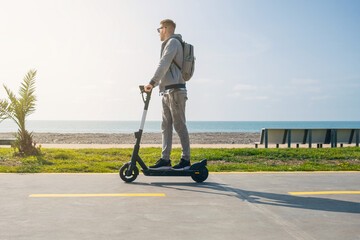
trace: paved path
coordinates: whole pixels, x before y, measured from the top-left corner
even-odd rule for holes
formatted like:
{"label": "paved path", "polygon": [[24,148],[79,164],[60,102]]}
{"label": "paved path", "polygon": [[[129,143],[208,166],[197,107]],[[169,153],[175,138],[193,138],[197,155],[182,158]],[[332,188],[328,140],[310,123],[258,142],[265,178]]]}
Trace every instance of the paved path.
{"label": "paved path", "polygon": [[[148,177],[140,175],[133,184],[124,184],[116,174],[0,174],[0,239],[155,239],[287,239],[360,239],[360,195],[353,191],[360,191],[360,172],[340,173],[324,173],[249,173],[211,174],[205,183],[197,184],[189,178]],[[318,191],[352,191],[352,194],[327,194],[317,195]],[[288,192],[316,192],[309,195],[292,195]],[[78,194],[74,195],[35,195],[37,194]],[[134,193],[148,195],[134,197]]]}

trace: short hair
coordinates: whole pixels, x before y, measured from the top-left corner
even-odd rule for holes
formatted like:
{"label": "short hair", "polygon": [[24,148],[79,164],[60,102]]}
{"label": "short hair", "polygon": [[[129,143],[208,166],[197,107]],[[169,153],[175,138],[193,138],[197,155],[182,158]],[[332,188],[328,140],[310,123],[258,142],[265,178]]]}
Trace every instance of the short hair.
{"label": "short hair", "polygon": [[166,20],[162,20],[160,23],[161,25],[165,27],[169,27],[170,26],[175,32],[176,24],[173,20],[169,19],[164,19]]}

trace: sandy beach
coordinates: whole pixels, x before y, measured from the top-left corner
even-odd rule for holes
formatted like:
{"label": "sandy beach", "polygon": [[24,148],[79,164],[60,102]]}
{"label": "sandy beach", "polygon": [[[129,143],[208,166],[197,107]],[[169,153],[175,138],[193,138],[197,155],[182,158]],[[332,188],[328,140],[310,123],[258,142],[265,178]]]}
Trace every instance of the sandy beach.
{"label": "sandy beach", "polygon": [[[89,133],[69,133],[65,134],[55,133],[34,133],[34,139],[37,144],[45,148],[92,148],[133,147],[135,140],[134,134],[111,134]],[[260,133],[190,133],[191,147],[224,147],[228,148],[241,147],[253,147],[255,142],[259,141]],[[142,139],[142,147],[160,147],[162,139],[161,133],[144,133]],[[173,141],[174,147],[180,147],[179,137],[174,132]],[[0,138],[14,138],[14,133],[0,133]]]}
{"label": "sandy beach", "polygon": [[[107,148],[132,148],[135,143],[135,138],[134,134],[113,134],[91,133],[34,133],[34,139],[37,144],[42,146],[42,148],[54,148],[75,149],[96,148],[100,149]],[[190,133],[191,148],[255,148],[255,142],[259,142],[260,138],[260,133]],[[162,140],[161,133],[144,133],[141,142],[141,147],[162,147],[161,142]],[[177,148],[181,147],[179,138],[174,132],[173,139],[173,147]],[[14,133],[0,133],[0,139],[14,138]],[[308,144],[300,144],[299,148],[308,148]],[[281,144],[279,148],[287,148],[287,144]],[[269,144],[269,148],[275,148],[276,144]],[[330,147],[330,143],[322,146],[326,148]],[[354,146],[354,144],[350,145],[344,143],[344,147],[350,146]],[[260,145],[259,148],[264,148],[264,145]],[[316,148],[316,143],[311,146]],[[0,147],[11,147],[1,145]],[[294,143],[292,147],[296,147]]]}
{"label": "sandy beach", "polygon": [[[134,134],[112,134],[90,133],[69,133],[65,134],[55,133],[34,133],[34,140],[39,144],[135,144],[135,138]],[[259,141],[260,133],[190,133],[190,138],[191,144],[252,144],[257,141]],[[143,133],[141,144],[161,144],[162,138],[160,133]],[[14,138],[14,133],[0,133],[0,138]],[[178,137],[174,132],[173,139],[173,144],[180,144]]]}
{"label": "sandy beach", "polygon": [[[68,133],[64,134],[60,133],[34,133],[34,140],[39,144],[134,144],[135,140],[134,134],[112,134],[90,133]],[[251,144],[259,140],[260,133],[190,133],[190,139],[192,144]],[[160,133],[143,133],[142,140],[142,144],[161,144],[162,138]],[[0,133],[0,138],[14,138],[14,133]],[[180,144],[178,136],[174,133],[173,142],[175,144]]]}

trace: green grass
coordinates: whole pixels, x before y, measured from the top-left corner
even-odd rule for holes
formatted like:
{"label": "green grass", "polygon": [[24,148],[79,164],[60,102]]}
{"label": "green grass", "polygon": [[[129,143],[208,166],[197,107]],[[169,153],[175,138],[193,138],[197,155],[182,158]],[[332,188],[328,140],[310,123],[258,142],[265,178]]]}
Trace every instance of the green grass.
{"label": "green grass", "polygon": [[[244,148],[240,149],[192,149],[192,162],[196,162],[206,157],[209,161],[208,167],[209,171],[221,172],[240,171],[346,171],[360,171],[360,148],[356,147],[349,147],[347,148],[333,148],[311,149],[302,148],[296,149],[248,149]],[[14,151],[11,149],[0,148],[0,172],[19,173],[37,173],[41,172],[50,173],[68,172],[72,173],[79,172],[116,173],[124,163],[129,161],[132,153],[132,149],[42,149],[43,156],[39,157],[27,157],[23,158],[14,156]],[[161,152],[161,148],[141,148],[140,155],[147,165],[151,165],[157,161]],[[171,158],[175,164],[181,158],[181,149],[174,149]]]}

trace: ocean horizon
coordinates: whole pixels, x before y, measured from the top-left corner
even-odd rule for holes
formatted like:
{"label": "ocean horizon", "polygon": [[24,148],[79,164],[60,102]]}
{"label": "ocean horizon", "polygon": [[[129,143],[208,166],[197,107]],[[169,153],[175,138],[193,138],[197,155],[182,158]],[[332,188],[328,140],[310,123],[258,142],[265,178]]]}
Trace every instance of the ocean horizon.
{"label": "ocean horizon", "polygon": [[[360,121],[188,121],[187,125],[189,133],[220,132],[239,132],[254,133],[261,132],[262,128],[336,128],[360,128]],[[93,121],[47,120],[30,120],[25,123],[27,124],[27,130],[37,133],[115,133],[132,133],[139,130],[140,125],[140,121]],[[161,133],[161,121],[147,121],[144,128],[144,132],[155,133]],[[7,120],[0,123],[0,131],[1,133],[17,131],[17,126],[14,122]]]}

